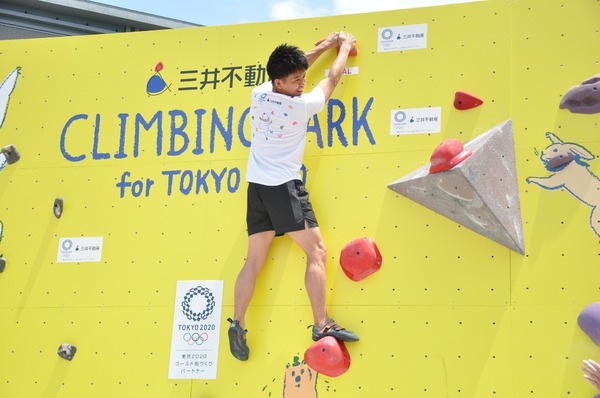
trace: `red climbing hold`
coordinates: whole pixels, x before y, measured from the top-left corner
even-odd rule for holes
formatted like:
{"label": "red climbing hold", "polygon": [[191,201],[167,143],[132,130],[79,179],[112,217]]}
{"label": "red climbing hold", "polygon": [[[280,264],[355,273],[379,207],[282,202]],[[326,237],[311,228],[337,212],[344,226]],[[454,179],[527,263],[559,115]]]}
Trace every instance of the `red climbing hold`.
{"label": "red climbing hold", "polygon": [[430,167],[429,172],[432,174],[451,169],[469,157],[473,153],[469,150],[465,150],[461,142],[455,139],[448,139],[439,144],[432,154],[430,161]]}
{"label": "red climbing hold", "polygon": [[455,94],[454,107],[459,110],[466,110],[474,108],[483,104],[482,100],[468,93],[461,91],[457,91]]}
{"label": "red climbing hold", "polygon": [[365,237],[354,240],[350,242],[342,249],[340,257],[340,264],[346,276],[354,281],[359,281],[380,269],[382,262],[382,257],[374,241],[370,238]]}
{"label": "red climbing hold", "polygon": [[331,336],[327,336],[313,343],[304,353],[304,360],[308,366],[317,372],[332,377],[336,377],[345,373],[350,368],[351,359],[348,351],[344,343]]}

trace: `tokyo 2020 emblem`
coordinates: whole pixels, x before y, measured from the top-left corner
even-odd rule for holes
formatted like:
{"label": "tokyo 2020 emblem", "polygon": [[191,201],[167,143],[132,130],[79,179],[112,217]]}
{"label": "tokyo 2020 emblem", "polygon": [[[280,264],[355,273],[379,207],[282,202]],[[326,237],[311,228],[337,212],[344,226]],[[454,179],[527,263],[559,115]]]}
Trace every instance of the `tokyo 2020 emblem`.
{"label": "tokyo 2020 emblem", "polygon": [[[182,309],[183,313],[189,320],[194,321],[200,321],[205,320],[212,314],[215,304],[214,296],[209,289],[201,286],[197,286],[189,290],[185,295],[182,304]],[[193,298],[199,294],[205,301],[202,311],[197,312],[191,309],[191,302]],[[194,300],[195,302],[199,302],[201,300]]]}

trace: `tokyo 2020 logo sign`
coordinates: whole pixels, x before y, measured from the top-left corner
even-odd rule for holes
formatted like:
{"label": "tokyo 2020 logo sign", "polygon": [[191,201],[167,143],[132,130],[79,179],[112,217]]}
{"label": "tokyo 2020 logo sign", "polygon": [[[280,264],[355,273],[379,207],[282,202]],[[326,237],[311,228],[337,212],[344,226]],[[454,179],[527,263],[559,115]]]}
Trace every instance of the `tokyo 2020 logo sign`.
{"label": "tokyo 2020 logo sign", "polygon": [[[215,300],[213,295],[209,289],[200,285],[189,290],[185,295],[182,304],[182,312],[190,321],[202,321],[207,319],[213,312],[215,304]],[[192,309],[192,300],[194,303],[194,309]],[[199,310],[201,311],[194,311]]]}

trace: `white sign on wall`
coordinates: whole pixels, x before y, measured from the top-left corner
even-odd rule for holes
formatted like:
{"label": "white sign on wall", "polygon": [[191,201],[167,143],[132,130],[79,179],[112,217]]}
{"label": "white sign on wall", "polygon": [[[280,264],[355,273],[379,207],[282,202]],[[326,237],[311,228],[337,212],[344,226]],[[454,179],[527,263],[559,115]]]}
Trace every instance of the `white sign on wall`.
{"label": "white sign on wall", "polygon": [[390,132],[393,135],[433,133],[437,133],[441,132],[441,107],[433,107],[431,108],[399,109],[391,111]]}
{"label": "white sign on wall", "polygon": [[[343,75],[358,75],[359,73],[359,67],[357,66],[355,67],[347,67],[343,69]],[[330,70],[331,69],[326,69],[325,72],[325,76],[329,76]]]}
{"label": "white sign on wall", "polygon": [[57,263],[74,262],[101,262],[103,243],[103,237],[75,237],[73,238],[61,238],[59,242],[57,258]]}
{"label": "white sign on wall", "polygon": [[427,48],[427,24],[418,24],[414,25],[408,25],[378,28],[378,52],[401,51],[405,50],[422,49]]}
{"label": "white sign on wall", "polygon": [[176,294],[172,334],[169,373],[168,379],[216,379],[217,374],[218,354],[221,319],[223,280],[178,281]]}

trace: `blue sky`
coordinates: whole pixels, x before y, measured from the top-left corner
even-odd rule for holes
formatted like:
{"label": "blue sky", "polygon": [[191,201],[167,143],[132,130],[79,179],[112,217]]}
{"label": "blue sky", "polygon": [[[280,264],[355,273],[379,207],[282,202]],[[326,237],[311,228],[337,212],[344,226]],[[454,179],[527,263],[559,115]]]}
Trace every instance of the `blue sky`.
{"label": "blue sky", "polygon": [[479,0],[161,0],[92,0],[97,2],[185,21],[209,26],[292,19],[382,11],[394,9],[400,9],[459,3]]}

